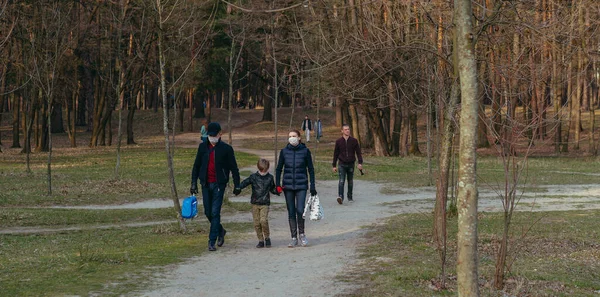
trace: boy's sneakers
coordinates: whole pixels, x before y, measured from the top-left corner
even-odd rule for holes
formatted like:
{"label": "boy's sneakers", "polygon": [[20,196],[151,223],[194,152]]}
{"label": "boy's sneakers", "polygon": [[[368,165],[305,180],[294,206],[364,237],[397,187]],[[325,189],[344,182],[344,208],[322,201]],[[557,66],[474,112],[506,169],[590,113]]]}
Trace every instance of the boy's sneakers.
{"label": "boy's sneakers", "polygon": [[305,235],[306,234],[300,234],[300,241],[302,246],[305,247],[308,245],[308,240]]}
{"label": "boy's sneakers", "polygon": [[292,248],[298,245],[298,239],[296,238],[292,238],[291,242],[288,245],[289,248]]}
{"label": "boy's sneakers", "polygon": [[256,246],[256,248],[263,248],[265,245],[264,241],[259,241],[259,242]]}
{"label": "boy's sneakers", "polygon": [[268,248],[272,247],[271,246],[271,242],[270,238],[266,238],[265,241],[265,246]]}
{"label": "boy's sneakers", "polygon": [[340,203],[340,206],[343,202],[343,199],[341,197],[337,197],[337,201],[339,205]]}
{"label": "boy's sneakers", "polygon": [[349,198],[348,197],[348,202],[351,203],[355,202],[352,200],[354,199]]}

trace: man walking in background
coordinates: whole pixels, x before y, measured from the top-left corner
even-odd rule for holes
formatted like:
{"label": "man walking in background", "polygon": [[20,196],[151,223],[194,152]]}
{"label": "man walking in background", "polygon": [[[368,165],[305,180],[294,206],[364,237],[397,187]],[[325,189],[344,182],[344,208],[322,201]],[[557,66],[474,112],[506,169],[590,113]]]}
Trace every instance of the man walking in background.
{"label": "man walking in background", "polygon": [[304,131],[306,137],[305,137],[307,142],[310,142],[310,132],[312,129],[312,123],[310,119],[309,120],[308,115],[305,115],[305,119],[303,121],[302,125],[301,130]]}
{"label": "man walking in background", "polygon": [[344,184],[347,177],[348,183],[347,198],[349,202],[353,202],[353,185],[354,167],[356,159],[358,159],[358,169],[362,171],[362,166],[363,160],[361,150],[357,139],[350,136],[350,128],[348,124],[344,124],[342,127],[342,137],[336,140],[334,151],[333,161],[332,165],[334,174],[336,171],[339,175],[337,203],[342,204],[344,199]]}
{"label": "man walking in background", "polygon": [[198,194],[197,180],[199,180],[202,187],[202,194],[204,210],[205,215],[210,223],[210,228],[208,246],[208,251],[216,251],[215,242],[220,248],[224,243],[224,239],[226,231],[221,224],[220,216],[224,193],[231,173],[235,188],[234,193],[239,193],[240,178],[239,171],[235,157],[233,148],[229,145],[221,141],[221,126],[217,122],[212,122],[207,126],[208,141],[200,143],[197,152],[192,172],[190,194]]}

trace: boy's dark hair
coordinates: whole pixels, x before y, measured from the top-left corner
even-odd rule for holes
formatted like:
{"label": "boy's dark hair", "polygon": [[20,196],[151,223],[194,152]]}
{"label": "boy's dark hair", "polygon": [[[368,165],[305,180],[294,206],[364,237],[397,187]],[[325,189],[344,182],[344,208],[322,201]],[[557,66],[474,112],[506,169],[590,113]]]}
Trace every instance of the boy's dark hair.
{"label": "boy's dark hair", "polygon": [[262,172],[267,171],[270,167],[270,162],[267,160],[262,158],[258,160],[257,164],[257,168]]}

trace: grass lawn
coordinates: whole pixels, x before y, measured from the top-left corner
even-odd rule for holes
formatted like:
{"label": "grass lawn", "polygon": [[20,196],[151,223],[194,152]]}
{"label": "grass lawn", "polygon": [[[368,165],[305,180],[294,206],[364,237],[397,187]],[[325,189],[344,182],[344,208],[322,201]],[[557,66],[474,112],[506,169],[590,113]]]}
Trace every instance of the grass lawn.
{"label": "grass lawn", "polygon": [[[0,286],[3,296],[86,296],[92,295],[111,296],[119,296],[151,285],[152,274],[164,270],[167,265],[179,263],[190,257],[200,256],[207,251],[206,246],[209,226],[202,219],[190,223],[187,234],[181,234],[177,223],[149,227],[129,228],[117,228],[106,230],[87,230],[83,231],[32,235],[0,235]],[[225,225],[231,235],[247,232],[252,228],[250,223],[229,223]]]}
{"label": "grass lawn", "polygon": [[[502,215],[493,213],[481,213],[479,217],[479,272],[481,296],[597,296],[600,289],[600,231],[597,223],[600,219],[600,210],[589,210],[585,211],[551,212],[538,213],[520,212],[515,214],[512,229],[512,243],[508,261],[513,263],[506,275],[505,293],[492,289],[495,255],[499,245]],[[385,224],[374,227],[368,232],[366,244],[360,248],[361,261],[347,272],[339,277],[339,281],[347,281],[360,286],[350,296],[456,296],[456,238],[457,226],[456,217],[448,221],[448,260],[447,269],[449,290],[445,291],[434,290],[440,270],[439,258],[432,241],[432,214],[412,214],[394,216]]]}
{"label": "grass lawn", "polygon": [[[31,173],[26,172],[25,155],[7,152],[0,154],[0,223],[1,228],[39,226],[50,227],[84,226],[85,230],[31,235],[0,235],[0,296],[122,295],[150,285],[153,273],[206,251],[208,224],[202,219],[193,221],[187,234],[181,233],[176,223],[150,227],[93,229],[94,225],[176,220],[172,209],[111,210],[37,209],[38,206],[64,206],[121,204],[170,197],[165,152],[159,136],[147,136],[138,138],[140,145],[124,146],[122,150],[120,176],[115,179],[114,170],[116,159],[114,147],[82,148],[57,148],[53,151],[52,170],[52,196],[47,195],[47,153],[31,154]],[[598,296],[594,292],[600,290],[600,237],[597,224],[600,218],[600,211],[582,211],[567,212],[517,213],[512,228],[516,240],[535,221],[536,225],[518,242],[518,255],[507,276],[507,293],[512,296]],[[367,237],[369,244],[362,248],[362,262],[340,279],[361,285],[351,296],[454,296],[456,283],[454,275],[456,220],[450,219],[448,233],[450,237],[449,260],[448,266],[450,291],[433,291],[430,287],[431,281],[437,279],[439,268],[438,257],[431,241],[431,214],[394,216],[387,224],[374,227]],[[544,198],[544,185],[581,184],[597,184],[600,159],[593,157],[530,157],[520,186],[527,192]],[[365,154],[365,175],[359,178],[382,183],[383,192],[392,193],[414,187],[427,186],[436,176],[429,176],[426,157],[376,157]],[[503,296],[489,288],[500,230],[500,214],[481,213],[479,225],[480,272],[483,296]],[[331,169],[333,140],[339,136],[339,129],[329,126],[321,143],[309,142],[308,146],[314,154],[317,180],[338,179]],[[176,147],[174,158],[175,176],[179,199],[188,195],[190,173],[197,148]],[[505,175],[502,161],[496,157],[483,156],[478,159],[478,183],[481,188],[501,189]],[[251,223],[225,224],[233,241],[240,234],[252,230]],[[235,150],[239,168],[255,167],[257,157]],[[223,213],[249,212],[250,203],[235,203],[225,200]],[[144,113],[139,125],[150,124],[147,130],[155,134],[161,130],[149,127],[160,123],[152,113]],[[254,134],[272,131],[272,123],[260,123],[244,128]],[[266,141],[243,142],[247,148],[272,150],[272,142]],[[297,114],[294,124],[299,124],[304,114]],[[324,112],[320,118],[333,117],[332,113]],[[279,148],[286,144],[286,137],[281,137]],[[281,132],[290,123],[280,123]],[[244,170],[242,178],[253,172]],[[229,186],[225,196],[232,195]]]}
{"label": "grass lawn", "polygon": [[[0,189],[0,207],[11,206],[25,207],[59,205],[121,204],[157,198],[170,198],[170,190],[165,152],[161,147],[127,147],[122,149],[120,179],[115,179],[114,175],[116,159],[114,149],[110,149],[58,150],[53,154],[52,175],[53,195],[48,197],[46,154],[32,154],[31,167],[32,173],[26,173],[25,156],[20,154],[0,154]],[[175,176],[179,198],[185,197],[189,193],[191,169],[195,158],[196,149],[178,148],[174,156]],[[256,163],[256,157],[242,152],[236,152],[238,166],[242,168]]]}

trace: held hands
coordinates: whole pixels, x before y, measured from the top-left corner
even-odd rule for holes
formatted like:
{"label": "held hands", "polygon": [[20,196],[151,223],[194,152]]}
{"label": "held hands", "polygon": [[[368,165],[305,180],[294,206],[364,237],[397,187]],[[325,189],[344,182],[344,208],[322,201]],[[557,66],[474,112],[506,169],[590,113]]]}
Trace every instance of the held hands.
{"label": "held hands", "polygon": [[190,190],[190,194],[193,195],[197,194],[198,192],[197,184],[193,183],[191,186]]}
{"label": "held hands", "polygon": [[241,193],[241,189],[240,188],[236,188],[233,190],[233,194],[237,196],[238,195]]}
{"label": "held hands", "polygon": [[283,190],[284,189],[280,186],[277,186],[276,189],[277,195],[281,194]]}

